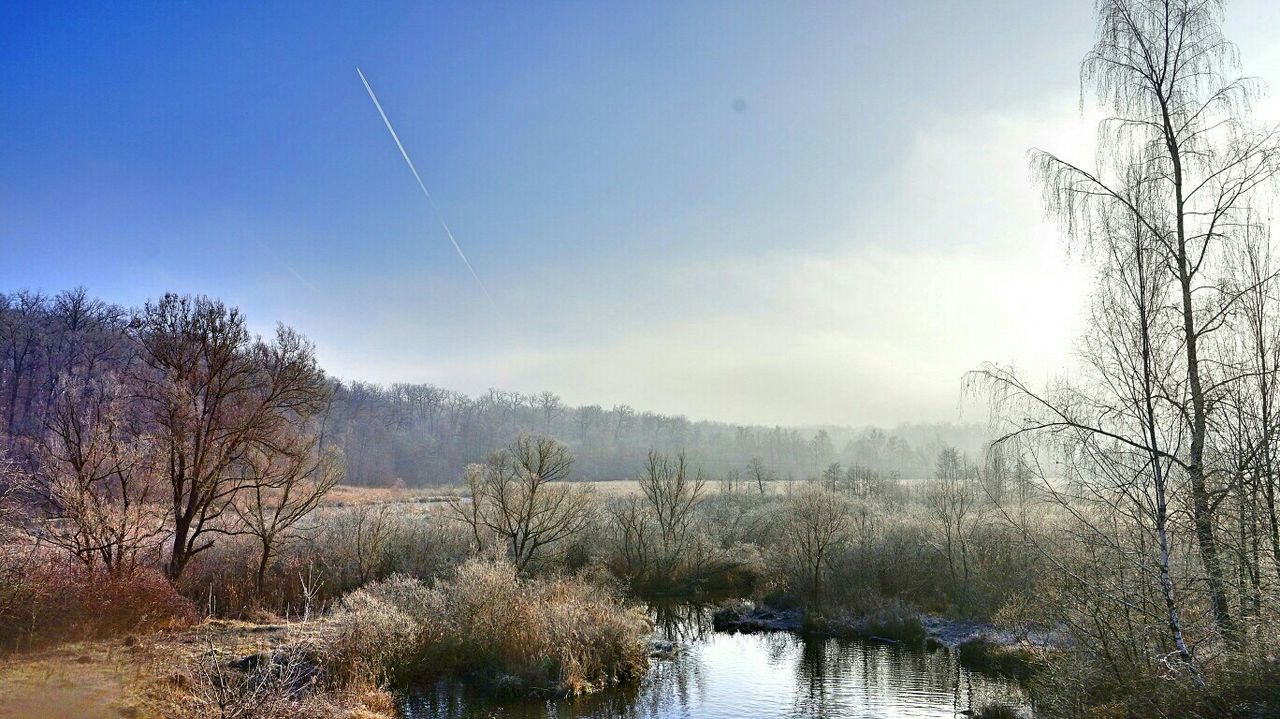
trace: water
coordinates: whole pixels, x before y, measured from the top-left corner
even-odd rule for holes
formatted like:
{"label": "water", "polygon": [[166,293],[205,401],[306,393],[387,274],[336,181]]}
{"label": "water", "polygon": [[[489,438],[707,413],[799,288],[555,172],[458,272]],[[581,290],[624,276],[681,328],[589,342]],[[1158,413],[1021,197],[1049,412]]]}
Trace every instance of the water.
{"label": "water", "polygon": [[974,673],[959,666],[953,655],[943,649],[925,653],[892,645],[825,639],[808,639],[787,633],[759,634],[730,634],[711,631],[706,610],[689,607],[657,613],[660,634],[677,641],[683,649],[672,659],[655,659],[645,680],[636,686],[611,690],[587,697],[545,701],[502,701],[471,692],[456,683],[443,683],[409,697],[404,704],[409,719],[474,719],[493,717],[508,719],[738,719],[767,718],[954,719],[961,711],[974,710],[994,700],[1021,706],[1024,698],[1015,683]]}

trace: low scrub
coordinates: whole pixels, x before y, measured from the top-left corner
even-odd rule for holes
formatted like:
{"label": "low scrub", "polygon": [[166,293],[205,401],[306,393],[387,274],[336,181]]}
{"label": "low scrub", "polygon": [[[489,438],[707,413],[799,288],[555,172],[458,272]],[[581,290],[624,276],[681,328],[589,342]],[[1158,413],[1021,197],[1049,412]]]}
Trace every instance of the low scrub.
{"label": "low scrub", "polygon": [[961,643],[957,648],[958,661],[963,666],[973,670],[1020,680],[1027,680],[1034,673],[1037,663],[1037,658],[1031,651],[1020,647],[1004,646],[982,637],[977,637]]}
{"label": "low scrub", "polygon": [[332,675],[346,682],[380,682],[404,685],[421,678],[445,675],[462,676],[519,694],[582,694],[612,684],[640,678],[647,667],[646,639],[651,627],[642,611],[624,603],[611,592],[575,578],[523,579],[506,563],[472,560],[459,567],[453,574],[429,584],[399,574],[346,595],[334,619],[335,629],[328,661]]}
{"label": "low scrub", "polygon": [[1035,676],[1032,686],[1039,712],[1047,716],[1084,719],[1258,719],[1280,717],[1280,660],[1268,655],[1242,655],[1221,658],[1203,673],[1205,687],[1200,689],[1182,669],[1152,664],[1132,666],[1118,676],[1079,655],[1059,657]]}
{"label": "low scrub", "polygon": [[929,636],[917,612],[903,604],[895,602],[878,608],[868,613],[858,627],[865,638],[882,638],[913,645],[923,645]]}
{"label": "low scrub", "polygon": [[829,614],[810,613],[805,616],[805,630],[815,633],[853,638],[894,642],[915,646],[923,646],[928,638],[928,633],[921,621],[917,611],[900,602],[889,602],[860,613],[843,610],[836,611]]}
{"label": "low scrub", "polygon": [[30,567],[5,587],[4,616],[0,616],[0,637],[8,649],[28,649],[60,642],[96,639],[132,633],[145,633],[190,624],[198,618],[193,602],[179,594],[157,570],[145,569],[117,573],[95,572],[58,565],[41,563]]}
{"label": "low scrub", "polygon": [[463,561],[469,552],[469,535],[461,525],[420,504],[363,504],[346,508],[326,507],[307,519],[298,533],[274,551],[260,591],[255,582],[261,548],[252,537],[221,537],[215,546],[194,558],[181,579],[179,589],[215,617],[248,618],[264,608],[284,617],[299,618],[318,615],[332,602],[366,584],[400,572],[422,578],[442,577]]}

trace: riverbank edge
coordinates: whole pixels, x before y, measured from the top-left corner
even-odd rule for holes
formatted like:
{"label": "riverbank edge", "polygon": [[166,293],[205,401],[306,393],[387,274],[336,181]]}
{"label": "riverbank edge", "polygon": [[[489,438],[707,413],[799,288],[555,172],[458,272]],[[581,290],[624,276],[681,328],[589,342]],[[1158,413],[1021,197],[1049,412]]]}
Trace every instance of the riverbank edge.
{"label": "riverbank edge", "polygon": [[392,694],[372,686],[335,690],[309,680],[319,668],[308,660],[308,648],[321,641],[326,619],[294,622],[264,619],[260,622],[211,618],[187,627],[67,643],[32,651],[0,656],[0,718],[49,719],[74,716],[80,719],[161,719],[185,714],[180,708],[206,704],[214,697],[199,696],[212,688],[204,684],[211,678],[233,683],[256,672],[267,671],[287,657],[297,657],[296,676],[306,685],[293,695],[298,715],[324,719],[396,719],[400,716]]}
{"label": "riverbank edge", "polygon": [[899,606],[893,606],[879,612],[857,613],[838,611],[827,613],[808,612],[793,608],[781,608],[744,599],[735,599],[721,603],[712,614],[712,625],[718,631],[752,633],[789,632],[818,637],[853,639],[931,649],[943,648],[956,653],[962,667],[1019,680],[1028,679],[1050,656],[1070,648],[1070,639],[1061,629],[1031,628],[1021,632],[987,623],[918,612]]}

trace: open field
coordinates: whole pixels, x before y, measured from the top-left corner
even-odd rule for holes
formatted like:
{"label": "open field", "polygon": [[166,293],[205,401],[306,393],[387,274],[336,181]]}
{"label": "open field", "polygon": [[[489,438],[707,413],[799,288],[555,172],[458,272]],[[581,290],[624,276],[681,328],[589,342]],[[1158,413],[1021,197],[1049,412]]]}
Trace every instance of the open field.
{"label": "open field", "polygon": [[[325,498],[322,506],[343,507],[383,504],[421,504],[442,503],[466,496],[467,490],[463,485],[448,485],[408,489],[338,485]],[[591,487],[602,497],[635,495],[639,493],[639,481],[634,479],[588,480],[570,483],[575,485]],[[800,483],[781,480],[766,482],[765,489],[767,493],[784,493],[789,485]],[[725,480],[712,479],[706,481],[706,493],[716,493],[726,490]],[[756,492],[756,484],[740,480],[734,484],[737,491]],[[898,480],[901,485],[909,487],[928,480],[913,478]]]}
{"label": "open field", "polygon": [[[587,481],[578,483],[591,486],[602,496],[625,496],[639,493],[639,481],[634,479],[623,479],[625,480]],[[803,483],[799,481],[791,482],[783,480],[776,480],[765,483],[765,493],[778,493],[787,491],[788,484],[793,486]],[[706,480],[706,493],[714,493],[725,491],[727,483],[723,480],[713,480]],[[740,480],[734,483],[737,492],[754,492],[758,489],[755,484],[744,480]],[[898,482],[905,486],[910,486],[924,480],[911,479],[903,479]]]}
{"label": "open field", "polygon": [[407,489],[349,486],[351,485],[337,485],[328,492],[322,502],[322,506],[341,507],[382,504],[400,504],[445,502],[460,496],[458,487],[438,487]]}

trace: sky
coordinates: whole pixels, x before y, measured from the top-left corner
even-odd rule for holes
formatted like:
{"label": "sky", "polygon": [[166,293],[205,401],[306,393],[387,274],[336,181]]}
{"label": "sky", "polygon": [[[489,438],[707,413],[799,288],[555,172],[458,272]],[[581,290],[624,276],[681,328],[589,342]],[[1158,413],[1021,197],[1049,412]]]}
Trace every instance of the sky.
{"label": "sky", "polygon": [[[346,380],[429,382],[465,392],[553,390],[571,404],[614,404],[732,422],[848,425],[970,420],[961,391],[963,374],[988,360],[1017,366],[1034,378],[1055,375],[1069,360],[1088,290],[1088,272],[1068,256],[1028,177],[1025,151],[1034,146],[1088,161],[1096,119],[1080,105],[1079,62],[1093,40],[1091,1],[921,0],[900,2],[368,3],[3,3],[0,14],[0,290],[84,288],[131,307],[167,291],[210,294],[242,308],[260,333],[283,321],[310,336],[327,371]],[[1245,72],[1280,84],[1280,6],[1254,0],[1229,4],[1225,32],[1238,44]],[[479,280],[468,273],[414,179],[356,74],[361,68]],[[1259,111],[1280,116],[1272,98]]]}

